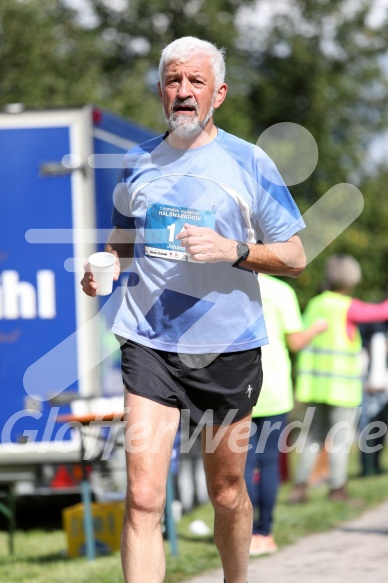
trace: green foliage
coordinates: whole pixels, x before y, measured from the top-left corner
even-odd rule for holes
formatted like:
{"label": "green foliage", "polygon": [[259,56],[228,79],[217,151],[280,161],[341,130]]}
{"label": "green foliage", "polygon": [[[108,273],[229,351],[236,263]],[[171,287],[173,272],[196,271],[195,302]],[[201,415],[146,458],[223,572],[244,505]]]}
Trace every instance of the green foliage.
{"label": "green foliage", "polygon": [[355,13],[345,9],[346,1],[320,2],[313,0],[296,0],[292,3],[300,16],[296,17],[293,9],[285,15],[276,19],[263,47],[254,22],[246,32],[244,44],[249,63],[256,70],[257,76],[249,97],[252,102],[255,128],[258,133],[270,125],[283,121],[299,123],[312,132],[319,145],[322,164],[319,169],[323,175],[326,169],[331,170],[326,182],[331,185],[333,180],[348,176],[361,163],[365,146],[371,139],[374,132],[383,128],[387,121],[387,79],[382,73],[379,57],[387,53],[385,40],[388,29],[387,23],[376,29],[369,28],[366,21],[369,9],[365,2]]}
{"label": "green foliage", "polygon": [[93,31],[81,31],[75,22],[73,12],[54,0],[33,0],[27,1],[3,0],[0,8],[1,28],[0,55],[0,106],[10,103],[21,102],[33,107],[50,107],[83,104],[97,97],[100,75],[99,56],[96,50]]}
{"label": "green foliage", "polygon": [[[253,4],[253,0],[215,0],[211,2],[200,0],[153,0],[147,3],[140,0],[127,0],[125,9],[117,10],[102,0],[93,0],[89,3],[94,13],[89,26],[81,25],[75,11],[69,8],[63,0],[3,0],[0,10],[1,27],[0,50],[0,107],[9,103],[22,102],[28,107],[42,107],[69,106],[90,103],[106,107],[139,123],[159,131],[165,128],[157,89],[157,66],[161,50],[174,39],[186,35],[200,36],[227,48],[230,58],[229,66],[241,76],[240,62],[234,63],[234,45],[237,34],[234,18],[238,6]],[[230,126],[247,135],[246,121],[235,114],[247,109],[238,92],[235,99],[232,95],[221,119],[231,119]]]}
{"label": "green foliage", "polygon": [[387,196],[388,170],[386,165],[377,169],[373,176],[365,178],[359,188],[364,194],[365,203],[363,213],[355,226],[351,226],[347,231],[346,236],[353,248],[353,253],[361,262],[363,270],[363,280],[358,291],[359,295],[370,301],[381,301],[388,297],[388,274],[387,270],[388,254],[388,240],[386,233],[388,222],[388,201]]}
{"label": "green foliage", "polygon": [[273,124],[286,121],[297,123],[309,130],[316,140],[319,151],[318,165],[309,179],[290,189],[301,211],[305,211],[335,184],[349,182],[359,187],[365,199],[365,209],[358,219],[349,227],[319,256],[310,264],[298,280],[290,280],[303,306],[321,287],[324,261],[331,253],[342,252],[353,254],[361,263],[365,279],[355,293],[363,298],[372,301],[382,300],[382,291],[387,285],[384,263],[386,257],[384,217],[388,211],[388,198],[383,194],[386,175],[383,170],[374,167],[366,154],[373,139],[388,126],[388,103],[387,48],[386,41],[388,30],[387,20],[372,28],[368,19],[370,2],[355,2],[351,11],[346,1],[293,0],[288,12],[273,19],[270,29],[265,31],[265,38],[258,33],[257,21],[246,26],[243,46],[248,64],[254,73],[249,94],[252,142],[258,138],[262,131]]}

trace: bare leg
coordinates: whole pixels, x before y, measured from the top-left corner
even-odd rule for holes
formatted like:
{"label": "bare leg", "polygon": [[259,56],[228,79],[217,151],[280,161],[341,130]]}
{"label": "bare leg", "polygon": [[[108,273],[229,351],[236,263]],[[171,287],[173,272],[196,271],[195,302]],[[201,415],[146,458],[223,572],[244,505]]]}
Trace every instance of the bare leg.
{"label": "bare leg", "polygon": [[163,540],[160,525],[165,503],[166,483],[174,438],[179,422],[179,409],[163,406],[149,399],[126,393],[126,434],[125,439],[128,485],[126,504],[126,513],[123,526],[121,546],[122,565],[125,583],[162,583],[165,575],[165,560]]}
{"label": "bare leg", "polygon": [[[251,414],[228,427],[209,427],[204,429],[202,436],[203,456],[209,495],[215,511],[215,541],[220,554],[223,566],[226,583],[246,583],[247,578],[249,551],[252,532],[252,506],[246,488],[244,477],[246,454],[249,441],[249,430]],[[206,444],[206,431],[217,437],[218,430],[224,433],[213,454],[209,449],[209,440]]]}

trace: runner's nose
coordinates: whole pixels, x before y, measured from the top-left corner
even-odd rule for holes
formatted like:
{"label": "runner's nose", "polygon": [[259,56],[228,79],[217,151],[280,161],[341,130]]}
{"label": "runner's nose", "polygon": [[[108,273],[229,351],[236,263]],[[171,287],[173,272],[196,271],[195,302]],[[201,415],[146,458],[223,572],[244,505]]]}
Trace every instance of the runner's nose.
{"label": "runner's nose", "polygon": [[192,87],[191,84],[188,79],[184,77],[181,81],[178,87],[177,93],[177,97],[182,100],[192,97],[193,97]]}

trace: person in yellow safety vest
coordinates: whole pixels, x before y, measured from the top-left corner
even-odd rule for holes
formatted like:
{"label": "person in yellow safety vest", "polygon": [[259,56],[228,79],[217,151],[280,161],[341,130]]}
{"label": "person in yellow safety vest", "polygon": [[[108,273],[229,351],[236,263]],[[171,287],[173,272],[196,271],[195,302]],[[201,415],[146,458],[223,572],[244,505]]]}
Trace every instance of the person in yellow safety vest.
{"label": "person in yellow safety vest", "polygon": [[338,254],[330,257],[325,265],[326,291],[313,298],[308,304],[304,313],[304,322],[306,327],[317,318],[324,318],[328,323],[327,331],[314,338],[310,345],[300,352],[297,363],[296,399],[314,408],[314,415],[301,452],[295,476],[295,485],[290,498],[291,503],[307,502],[307,485],[309,476],[321,447],[325,445],[328,451],[329,463],[329,498],[333,500],[347,500],[346,484],[349,453],[358,419],[362,397],[362,378],[361,339],[358,324],[369,322],[383,321],[388,319],[388,300],[378,304],[370,304],[351,297],[352,289],[361,281],[361,269],[357,260],[350,255]]}

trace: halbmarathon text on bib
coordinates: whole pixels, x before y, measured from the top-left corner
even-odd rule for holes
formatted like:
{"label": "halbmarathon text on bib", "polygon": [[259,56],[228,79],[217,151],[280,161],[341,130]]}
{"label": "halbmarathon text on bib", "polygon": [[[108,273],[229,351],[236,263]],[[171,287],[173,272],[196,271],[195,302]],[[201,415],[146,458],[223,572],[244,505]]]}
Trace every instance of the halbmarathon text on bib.
{"label": "halbmarathon text on bib", "polygon": [[145,253],[149,256],[175,260],[191,261],[190,256],[184,251],[176,237],[186,223],[203,227],[208,227],[214,229],[215,223],[215,212],[189,208],[178,207],[162,204],[155,204],[147,210],[145,230],[146,241],[145,246]]}

